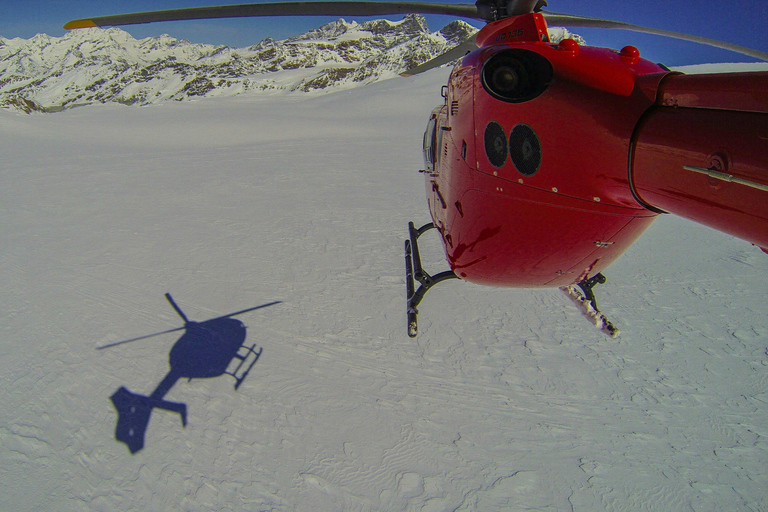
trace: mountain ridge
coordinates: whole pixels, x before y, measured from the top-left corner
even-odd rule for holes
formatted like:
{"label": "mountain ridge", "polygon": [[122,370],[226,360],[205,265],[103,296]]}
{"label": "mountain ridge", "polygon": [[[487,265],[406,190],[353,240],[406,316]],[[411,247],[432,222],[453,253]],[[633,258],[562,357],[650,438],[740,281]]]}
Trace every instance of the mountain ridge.
{"label": "mountain ridge", "polygon": [[[55,112],[82,105],[113,102],[129,105],[145,105],[172,100],[180,101],[204,97],[231,96],[249,93],[288,91],[310,92],[354,87],[397,76],[401,72],[431,59],[471,36],[478,30],[463,21],[453,21],[438,31],[430,33],[423,15],[407,15],[400,21],[375,20],[362,23],[340,19],[299,35],[280,41],[269,38],[247,48],[234,48],[179,40],[167,34],[138,40],[119,28],[76,30],[60,38],[39,34],[28,40],[0,38],[0,107],[27,112]],[[554,28],[552,38],[572,37],[584,41],[564,29]]]}

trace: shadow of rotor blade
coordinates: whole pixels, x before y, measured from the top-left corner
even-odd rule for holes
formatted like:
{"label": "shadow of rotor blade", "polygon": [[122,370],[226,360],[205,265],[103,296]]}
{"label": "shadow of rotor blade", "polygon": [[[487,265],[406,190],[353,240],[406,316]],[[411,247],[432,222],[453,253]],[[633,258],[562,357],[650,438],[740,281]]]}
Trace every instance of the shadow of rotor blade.
{"label": "shadow of rotor blade", "polygon": [[215,320],[219,320],[225,318],[227,318],[238,315],[272,306],[283,302],[281,301],[275,301],[239,311],[225,315],[220,316],[210,320],[208,322]]}
{"label": "shadow of rotor blade", "polygon": [[105,345],[96,347],[97,350],[108,348],[127,343],[137,341],[164,334],[178,331],[186,329],[184,327],[180,327],[172,329],[152,334],[142,336],[130,339],[112,343]]}

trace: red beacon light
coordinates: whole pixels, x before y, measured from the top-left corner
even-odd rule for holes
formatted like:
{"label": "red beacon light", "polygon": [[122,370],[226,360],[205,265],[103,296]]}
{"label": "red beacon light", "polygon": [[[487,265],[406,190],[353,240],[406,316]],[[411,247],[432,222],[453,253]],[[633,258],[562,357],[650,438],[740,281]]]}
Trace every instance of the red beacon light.
{"label": "red beacon light", "polygon": [[638,63],[640,59],[640,52],[635,46],[628,45],[621,49],[619,54],[622,61],[629,65],[634,65]]}
{"label": "red beacon light", "polygon": [[573,39],[563,39],[557,46],[558,50],[569,54],[574,57],[578,55],[580,49],[578,43]]}

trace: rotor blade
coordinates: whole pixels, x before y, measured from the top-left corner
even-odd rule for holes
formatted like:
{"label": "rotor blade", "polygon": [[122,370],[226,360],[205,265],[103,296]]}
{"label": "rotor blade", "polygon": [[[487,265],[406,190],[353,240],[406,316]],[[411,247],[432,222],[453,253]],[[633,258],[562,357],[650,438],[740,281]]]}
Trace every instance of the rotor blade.
{"label": "rotor blade", "polygon": [[659,29],[650,28],[616,21],[558,13],[548,12],[542,12],[548,24],[560,26],[575,27],[619,29],[664,36],[703,44],[732,51],[763,60],[768,62],[768,53],[729,43],[712,39],[675,32]]}
{"label": "rotor blade", "polygon": [[372,16],[415,13],[426,14],[439,14],[485,20],[488,14],[481,15],[477,6],[470,4],[446,4],[422,2],[311,1],[304,2],[284,2],[260,3],[207,7],[166,10],[87,18],[71,21],[64,25],[64,29],[72,29],[148,23],[164,21],[172,21],[219,18],[277,16],[312,16],[316,15],[339,16]]}
{"label": "rotor blade", "polygon": [[475,36],[473,35],[452,49],[420,65],[405,71],[401,73],[401,76],[408,77],[427,71],[458,59],[477,48],[475,41]]}
{"label": "rotor blade", "polygon": [[185,329],[187,327],[180,327],[156,333],[142,336],[130,339],[112,343],[105,345],[96,347],[97,350],[108,348],[127,343],[141,340],[160,335],[178,331]]}
{"label": "rotor blade", "polygon": [[539,12],[542,6],[546,6],[547,2],[544,0],[510,0],[507,4],[507,16],[514,16],[535,12]]}
{"label": "rotor blade", "polygon": [[242,314],[248,312],[264,308],[278,304],[283,301],[273,301],[273,302],[250,308],[239,311],[225,315],[220,316],[208,321],[218,320]]}

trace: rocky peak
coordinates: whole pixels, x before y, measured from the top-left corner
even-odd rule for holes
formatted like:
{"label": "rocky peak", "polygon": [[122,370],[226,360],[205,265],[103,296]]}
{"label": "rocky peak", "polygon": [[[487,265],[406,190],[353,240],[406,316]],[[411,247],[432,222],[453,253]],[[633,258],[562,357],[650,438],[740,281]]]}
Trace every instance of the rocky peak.
{"label": "rocky peak", "polygon": [[447,25],[438,32],[452,45],[457,45],[474,33],[478,31],[466,22],[462,20],[456,20]]}
{"label": "rocky peak", "polygon": [[453,21],[438,32],[430,33],[423,15],[412,14],[399,21],[375,20],[362,23],[340,19],[296,37],[281,41],[268,38],[255,45],[241,49],[188,42],[166,34],[139,40],[119,28],[76,30],[58,38],[40,34],[28,40],[0,38],[0,106],[28,112],[60,110],[86,104],[112,102],[134,105],[144,105],[163,101],[259,93],[265,91],[314,91],[335,88],[349,88],[396,76],[403,71],[427,61],[469,38],[477,30],[463,21]]}

